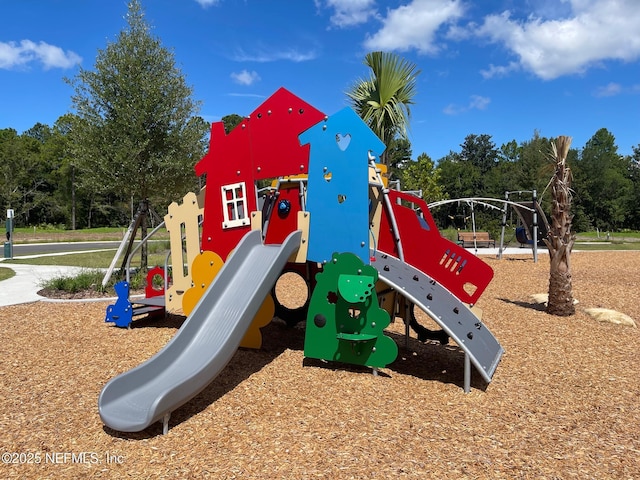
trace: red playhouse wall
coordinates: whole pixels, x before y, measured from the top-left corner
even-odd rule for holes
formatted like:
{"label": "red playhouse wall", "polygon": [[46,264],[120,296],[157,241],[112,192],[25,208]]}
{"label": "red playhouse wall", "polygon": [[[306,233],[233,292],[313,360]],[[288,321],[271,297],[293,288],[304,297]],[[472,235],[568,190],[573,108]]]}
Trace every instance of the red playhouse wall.
{"label": "red playhouse wall", "polygon": [[197,176],[207,173],[205,205],[202,238],[202,249],[215,252],[224,259],[250,229],[250,224],[224,228],[223,197],[221,186],[245,182],[246,194],[243,214],[247,216],[257,209],[254,181],[258,180],[308,172],[309,145],[300,145],[298,135],[323,119],[325,115],[284,88],[280,88],[227,135],[221,122],[212,123],[209,151],[195,166]]}
{"label": "red playhouse wall", "polygon": [[[425,202],[415,196],[390,189],[389,198],[399,231],[405,262],[417,268],[442,285],[463,302],[470,304],[475,304],[490,282],[493,277],[493,271],[490,266],[465,249],[441,236]],[[388,210],[384,207],[377,247],[379,251],[399,257],[397,245],[393,238]],[[419,217],[413,208],[399,204],[401,200],[414,204],[422,210],[423,220]]]}

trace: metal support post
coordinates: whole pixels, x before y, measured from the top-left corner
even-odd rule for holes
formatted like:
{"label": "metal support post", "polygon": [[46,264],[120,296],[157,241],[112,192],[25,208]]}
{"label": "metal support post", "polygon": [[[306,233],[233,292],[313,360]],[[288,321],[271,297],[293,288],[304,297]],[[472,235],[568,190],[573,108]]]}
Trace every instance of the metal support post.
{"label": "metal support post", "polygon": [[507,221],[507,214],[508,204],[506,203],[509,199],[509,192],[505,192],[505,201],[503,209],[502,223],[501,228],[501,232],[500,245],[497,258],[502,260],[502,255],[504,247],[505,230]]}
{"label": "metal support post", "polygon": [[537,249],[538,243],[538,232],[537,209],[537,191],[534,189],[532,193],[533,202],[533,210],[532,214],[533,224],[533,249],[534,263],[537,263],[538,259],[538,253]]}
{"label": "metal support post", "polygon": [[464,364],[464,393],[470,393],[471,389],[471,364],[469,355],[465,351]]}
{"label": "metal support post", "polygon": [[163,435],[165,435],[168,433],[170,416],[171,416],[171,413],[169,412],[163,416],[163,421],[162,419],[163,425]]}
{"label": "metal support post", "polygon": [[9,259],[13,259],[13,229],[14,209],[7,209],[6,228],[6,242],[4,242],[4,258]]}

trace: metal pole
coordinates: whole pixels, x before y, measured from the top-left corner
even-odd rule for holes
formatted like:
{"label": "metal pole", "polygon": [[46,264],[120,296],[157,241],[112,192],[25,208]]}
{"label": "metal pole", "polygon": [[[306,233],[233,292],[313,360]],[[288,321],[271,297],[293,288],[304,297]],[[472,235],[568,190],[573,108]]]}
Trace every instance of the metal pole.
{"label": "metal pole", "polygon": [[533,201],[533,216],[532,214],[533,222],[533,249],[534,263],[537,263],[538,259],[537,245],[538,239],[538,233],[537,210],[537,191],[534,189],[532,193]]}
{"label": "metal pole", "polygon": [[464,364],[464,392],[466,393],[470,393],[471,389],[471,370],[470,359],[469,355],[465,351]]}
{"label": "metal pole", "polygon": [[13,259],[13,234],[14,226],[13,228],[14,214],[14,209],[7,209],[6,230],[6,238],[7,240],[4,244],[4,258],[9,259]]}
{"label": "metal pole", "polygon": [[505,192],[505,201],[503,209],[503,215],[501,228],[501,232],[500,245],[498,254],[497,258],[502,260],[502,256],[504,245],[504,241],[506,224],[508,204],[506,202],[509,198],[509,192]]}
{"label": "metal pole", "polygon": [[475,222],[474,205],[474,201],[470,202],[472,221],[473,237],[475,254],[477,255],[478,251],[476,236],[476,226]]}

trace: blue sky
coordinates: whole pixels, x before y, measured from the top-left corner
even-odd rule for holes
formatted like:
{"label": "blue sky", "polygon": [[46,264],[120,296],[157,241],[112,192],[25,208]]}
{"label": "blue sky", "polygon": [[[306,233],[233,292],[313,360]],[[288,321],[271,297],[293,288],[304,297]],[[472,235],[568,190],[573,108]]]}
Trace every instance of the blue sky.
{"label": "blue sky", "polygon": [[[631,154],[632,146],[640,145],[640,0],[287,0],[142,0],[151,31],[175,54],[175,61],[194,90],[194,98],[202,102],[200,114],[211,123],[230,113],[249,114],[281,85],[329,115],[348,105],[344,93],[358,78],[369,74],[362,61],[366,52],[374,50],[394,51],[419,65],[418,95],[412,108],[411,138],[414,158],[423,151],[436,160],[452,151],[458,151],[467,134],[489,134],[497,146],[514,139],[519,142],[531,139],[535,130],[544,136],[572,135],[573,147],[581,148],[598,129],[605,127],[615,135],[620,154]],[[126,0],[0,0],[0,128],[13,128],[21,132],[39,122],[51,125],[71,108],[71,89],[62,78],[75,76],[79,67],[93,70],[97,49],[104,49],[125,26]]]}

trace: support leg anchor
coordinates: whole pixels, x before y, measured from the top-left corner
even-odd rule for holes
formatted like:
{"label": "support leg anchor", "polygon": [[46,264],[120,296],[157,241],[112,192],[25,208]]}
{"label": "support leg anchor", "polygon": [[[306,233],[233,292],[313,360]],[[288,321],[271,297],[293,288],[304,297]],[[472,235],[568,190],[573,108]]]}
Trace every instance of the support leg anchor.
{"label": "support leg anchor", "polygon": [[168,433],[170,416],[171,416],[171,413],[169,412],[163,416],[163,421],[162,419],[163,425],[163,435],[165,435]]}

